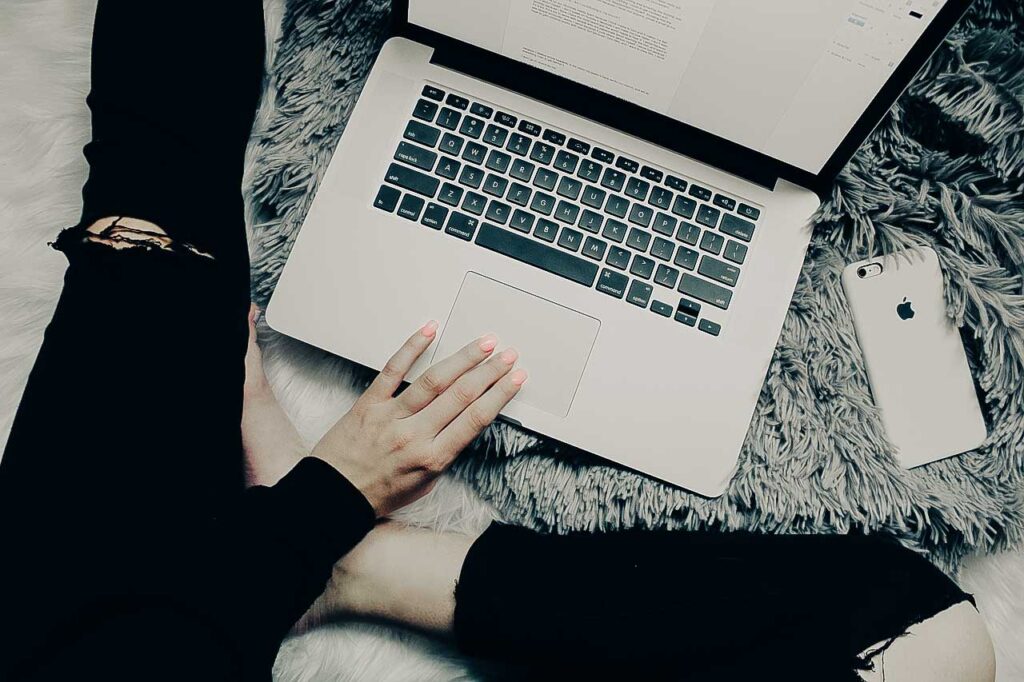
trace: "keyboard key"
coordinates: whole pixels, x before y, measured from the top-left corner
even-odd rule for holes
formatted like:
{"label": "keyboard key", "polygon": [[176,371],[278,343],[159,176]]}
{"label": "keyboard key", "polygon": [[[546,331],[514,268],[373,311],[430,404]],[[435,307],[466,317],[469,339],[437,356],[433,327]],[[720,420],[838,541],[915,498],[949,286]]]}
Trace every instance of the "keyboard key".
{"label": "keyboard key", "polygon": [[736,207],[736,201],[733,199],[717,193],[714,197],[713,202],[718,207],[731,211]]}
{"label": "keyboard key", "polygon": [[520,156],[524,156],[529,152],[531,141],[527,136],[517,133],[512,133],[509,137],[508,142],[505,148],[509,151]]}
{"label": "keyboard key", "polygon": [[556,154],[554,166],[563,172],[571,174],[575,172],[580,158],[577,155],[565,150],[561,150]]}
{"label": "keyboard key", "polygon": [[711,253],[718,255],[721,251],[724,245],[724,237],[716,233],[705,231],[700,243],[700,248]]}
{"label": "keyboard key", "polygon": [[625,194],[631,198],[640,201],[644,201],[646,198],[650,188],[650,184],[649,182],[634,177],[629,179],[626,185]]}
{"label": "keyboard key", "polygon": [[643,177],[655,183],[661,183],[664,174],[661,171],[646,165],[641,168],[640,175]]}
{"label": "keyboard key", "polygon": [[554,210],[556,201],[554,197],[545,193],[537,191],[535,194],[530,206],[531,210],[547,216],[551,215],[552,211]]}
{"label": "keyboard key", "polygon": [[437,179],[405,166],[395,163],[391,163],[385,178],[386,182],[427,197],[433,197],[441,181]]}
{"label": "keyboard key", "polygon": [[542,130],[541,126],[535,123],[523,120],[519,124],[518,129],[521,131],[533,136],[539,136]]}
{"label": "keyboard key", "polygon": [[671,305],[657,300],[651,302],[650,310],[659,315],[666,317],[670,317],[674,311]]}
{"label": "keyboard key", "polygon": [[423,96],[436,101],[440,101],[443,99],[444,95],[443,91],[433,86],[429,85],[425,85],[422,91]]}
{"label": "keyboard key", "polygon": [[583,179],[592,182],[596,182],[600,179],[603,168],[603,166],[595,161],[587,160],[583,160],[579,167],[578,176]]}
{"label": "keyboard key", "polygon": [[478,103],[473,103],[470,109],[471,113],[477,116],[479,116],[485,119],[489,119],[493,114],[493,110],[491,107]]}
{"label": "keyboard key", "polygon": [[548,129],[543,133],[543,139],[557,146],[561,146],[565,143],[566,137],[564,134]]}
{"label": "keyboard key", "polygon": [[594,159],[603,163],[611,163],[614,159],[614,154],[611,152],[598,147],[594,147],[591,154]]}
{"label": "keyboard key", "polygon": [[655,216],[654,222],[652,228],[654,231],[667,236],[672,236],[675,231],[677,223],[677,219],[664,213],[658,212]]}
{"label": "keyboard key", "polygon": [[518,231],[529,234],[533,227],[535,219],[533,215],[517,208],[513,213],[510,221],[509,226]]}
{"label": "keyboard key", "polygon": [[665,264],[659,264],[655,273],[654,281],[658,284],[670,288],[675,288],[680,271]]}
{"label": "keyboard key", "polygon": [[467,99],[453,93],[448,95],[445,101],[447,104],[458,109],[464,110],[468,108],[469,103]]}
{"label": "keyboard key", "polygon": [[631,173],[636,173],[639,169],[639,165],[636,161],[620,156],[615,163],[616,167],[627,171]]}
{"label": "keyboard key", "polygon": [[662,187],[654,187],[651,192],[649,199],[649,203],[658,208],[666,210],[670,210],[674,196],[672,192]]}
{"label": "keyboard key", "polygon": [[486,161],[486,168],[502,173],[506,172],[511,161],[511,156],[497,150],[491,150]]}
{"label": "keyboard key", "polygon": [[521,236],[510,231],[485,223],[481,228],[476,240],[477,245],[510,257],[589,287],[593,285],[597,276],[598,266],[590,261],[542,244],[528,237]]}
{"label": "keyboard key", "polygon": [[699,223],[712,228],[716,226],[721,213],[718,209],[705,205],[701,205],[697,213],[696,220]]}
{"label": "keyboard key", "polygon": [[726,259],[737,264],[741,264],[744,262],[747,252],[747,247],[744,245],[732,240],[729,240],[726,246],[723,254]]}
{"label": "keyboard key", "polygon": [[465,140],[451,133],[445,133],[442,137],[439,147],[440,151],[454,156],[458,156],[462,149]]}
{"label": "keyboard key", "polygon": [[696,245],[699,240],[701,232],[701,228],[691,223],[682,222],[680,225],[675,237],[678,240],[691,245]]}
{"label": "keyboard key", "polygon": [[631,258],[631,253],[626,249],[615,246],[611,246],[606,259],[607,264],[618,269],[623,270],[628,266]]}
{"label": "keyboard key", "polygon": [[479,188],[483,181],[484,173],[482,169],[477,168],[470,166],[465,166],[462,171],[459,177],[459,183],[475,188]]}
{"label": "keyboard key", "polygon": [[602,177],[601,185],[614,191],[621,191],[624,186],[626,178],[625,174],[610,168],[606,168]]}
{"label": "keyboard key", "polygon": [[445,230],[446,233],[468,241],[472,239],[478,224],[477,219],[458,212],[452,211]]}
{"label": "keyboard key", "polygon": [[563,200],[559,200],[554,216],[556,220],[572,225],[576,223],[578,217],[580,212],[580,207]]}
{"label": "keyboard key", "polygon": [[714,336],[720,335],[721,327],[719,324],[707,319],[702,319],[699,323],[698,328],[702,331]]}
{"label": "keyboard key", "polygon": [[605,224],[602,236],[618,243],[622,243],[626,236],[628,228],[627,225],[619,221],[612,219],[608,219]]}
{"label": "keyboard key", "polygon": [[648,232],[635,228],[630,228],[626,243],[627,246],[641,252],[646,252],[651,240],[651,236]]}
{"label": "keyboard key", "polygon": [[655,237],[654,242],[651,248],[651,255],[659,259],[666,261],[671,261],[675,250],[675,245],[672,241],[659,237]]}
{"label": "keyboard key", "polygon": [[599,261],[604,258],[608,244],[594,237],[587,237],[583,245],[582,254],[587,257]]}
{"label": "keyboard key", "polygon": [[466,116],[459,130],[460,133],[474,139],[479,138],[483,132],[485,124],[484,121],[473,116]]}
{"label": "keyboard key", "polygon": [[579,227],[595,234],[599,233],[604,218],[599,214],[590,210],[583,210],[582,214],[579,221]]}
{"label": "keyboard key", "polygon": [[487,208],[486,214],[486,218],[503,225],[508,221],[511,213],[511,207],[507,204],[492,199]]}
{"label": "keyboard key", "polygon": [[553,160],[555,152],[555,147],[544,142],[536,141],[533,146],[530,156],[531,160],[535,161],[542,164],[547,165]]}
{"label": "keyboard key", "polygon": [[448,214],[448,208],[432,202],[427,205],[422,218],[421,223],[427,226],[437,230],[441,229]]}
{"label": "keyboard key", "polygon": [[462,116],[460,113],[447,107],[442,107],[436,121],[436,124],[441,127],[450,130],[455,130],[458,126]]}
{"label": "keyboard key", "polygon": [[446,156],[447,157],[442,157],[435,171],[439,175],[448,179],[454,179],[456,178],[461,167],[461,163],[456,160]]}
{"label": "keyboard key", "polygon": [[398,202],[401,192],[393,187],[382,185],[379,189],[374,201],[375,207],[388,212],[392,212],[395,208]]}
{"label": "keyboard key", "polygon": [[570,138],[566,146],[571,150],[580,154],[585,155],[590,152],[590,144],[575,138]]}
{"label": "keyboard key", "polygon": [[480,194],[473,192],[467,192],[462,203],[462,208],[476,215],[482,215],[487,203],[487,198]]}
{"label": "keyboard key", "polygon": [[712,196],[711,190],[697,185],[691,185],[688,193],[692,196],[704,201],[710,201]]}
{"label": "keyboard key", "polygon": [[679,292],[723,309],[727,309],[731,301],[732,295],[731,291],[690,274],[684,273],[681,278],[678,288]]}
{"label": "keyboard key", "polygon": [[540,239],[548,242],[552,242],[556,239],[559,228],[558,224],[552,221],[542,218],[537,221],[537,226],[533,234]]}
{"label": "keyboard key", "polygon": [[760,217],[760,210],[744,203],[740,203],[737,210],[740,215],[755,221]]}
{"label": "keyboard key", "polygon": [[510,127],[515,127],[518,120],[516,116],[503,112],[499,112],[495,115],[495,120],[499,123],[504,126]]}
{"label": "keyboard key", "polygon": [[494,174],[488,174],[483,185],[483,191],[486,193],[496,197],[502,197],[509,183],[508,179]]}
{"label": "keyboard key", "polygon": [[407,125],[403,136],[407,139],[418,142],[429,147],[433,147],[436,143],[440,135],[440,131],[432,127],[416,121],[409,121]]}
{"label": "keyboard key", "polygon": [[635,224],[645,227],[649,226],[653,217],[653,210],[649,207],[639,203],[634,203],[630,212],[629,217],[629,221]]}
{"label": "keyboard key", "polygon": [[605,206],[605,211],[619,218],[625,218],[629,205],[629,201],[623,197],[615,195],[610,195],[607,200]]}
{"label": "keyboard key", "polygon": [[606,192],[592,185],[587,185],[582,194],[581,202],[591,207],[600,209],[603,204],[606,197]]}
{"label": "keyboard key", "polygon": [[629,279],[626,275],[605,268],[601,270],[600,278],[597,286],[597,290],[619,299],[623,298]]}
{"label": "keyboard key", "polygon": [[464,189],[450,183],[444,183],[438,196],[438,200],[452,206],[457,206],[461,200]]}
{"label": "keyboard key", "polygon": [[405,194],[402,199],[397,211],[398,215],[410,220],[415,221],[419,219],[422,210],[425,202],[424,199],[411,194]]}
{"label": "keyboard key", "polygon": [[429,100],[419,99],[414,109],[413,114],[414,117],[430,122],[432,121],[438,110],[438,104]]}
{"label": "keyboard key", "polygon": [[701,305],[683,298],[679,302],[676,308],[674,319],[679,322],[692,327],[696,325]]}
{"label": "keyboard key", "polygon": [[686,180],[670,174],[665,178],[665,184],[669,187],[680,192],[685,191],[688,184]]}
{"label": "keyboard key", "polygon": [[672,208],[672,212],[684,218],[692,218],[696,209],[696,201],[680,195],[675,198]]}
{"label": "keyboard key", "polygon": [[752,239],[753,232],[755,228],[754,224],[748,221],[730,214],[726,214],[721,221],[720,231],[726,234],[748,242]]}
{"label": "keyboard key", "polygon": [[630,285],[626,300],[630,303],[646,309],[653,290],[652,285],[635,280]]}
{"label": "keyboard key", "polygon": [[497,147],[503,146],[508,135],[508,130],[500,127],[494,124],[490,124],[486,129],[483,138],[484,142]]}
{"label": "keyboard key", "polygon": [[535,166],[531,163],[522,159],[515,159],[512,164],[510,170],[510,175],[514,178],[528,183],[532,177]]}
{"label": "keyboard key", "polygon": [[461,157],[465,160],[479,165],[483,163],[488,149],[481,144],[472,142],[467,143],[464,151]]}
{"label": "keyboard key", "polygon": [[557,242],[558,246],[574,252],[578,251],[581,247],[584,238],[583,234],[569,227],[566,227],[562,229]]}
{"label": "keyboard key", "polygon": [[519,183],[513,182],[510,186],[506,198],[509,201],[520,206],[526,206],[528,203],[532,193],[532,190],[528,187]]}
{"label": "keyboard key", "polygon": [[739,269],[734,266],[723,262],[709,256],[704,256],[701,260],[698,272],[708,278],[730,286],[735,286],[737,282],[740,273]]}
{"label": "keyboard key", "polygon": [[579,196],[582,189],[583,183],[569,176],[563,176],[558,185],[557,194],[576,200]]}
{"label": "keyboard key", "polygon": [[554,190],[558,178],[558,174],[546,168],[539,168],[534,179],[533,184],[536,186],[550,191]]}
{"label": "keyboard key", "polygon": [[655,262],[652,260],[638,254],[634,256],[630,269],[630,273],[636,276],[646,279],[652,276],[655,266]]}
{"label": "keyboard key", "polygon": [[676,265],[687,270],[692,270],[696,267],[699,256],[699,252],[682,245],[678,247],[673,263]]}

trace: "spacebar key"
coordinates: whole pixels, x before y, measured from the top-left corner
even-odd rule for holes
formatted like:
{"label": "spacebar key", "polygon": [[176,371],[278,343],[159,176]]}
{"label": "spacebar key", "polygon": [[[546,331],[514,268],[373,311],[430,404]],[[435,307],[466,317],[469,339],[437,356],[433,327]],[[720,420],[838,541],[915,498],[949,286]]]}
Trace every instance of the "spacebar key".
{"label": "spacebar key", "polygon": [[491,250],[587,286],[592,286],[597,276],[598,266],[593,263],[541,244],[530,239],[484,222],[476,239],[476,244]]}

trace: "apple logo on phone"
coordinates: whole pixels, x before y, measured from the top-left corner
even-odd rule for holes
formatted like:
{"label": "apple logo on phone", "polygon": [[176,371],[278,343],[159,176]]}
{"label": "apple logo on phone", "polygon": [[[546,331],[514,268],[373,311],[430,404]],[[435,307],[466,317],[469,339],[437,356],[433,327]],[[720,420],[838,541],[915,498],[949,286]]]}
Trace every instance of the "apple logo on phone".
{"label": "apple logo on phone", "polygon": [[907,297],[903,297],[903,303],[899,303],[896,307],[896,311],[899,317],[903,320],[907,320],[911,319],[915,316],[915,312],[912,306],[912,302],[908,301]]}

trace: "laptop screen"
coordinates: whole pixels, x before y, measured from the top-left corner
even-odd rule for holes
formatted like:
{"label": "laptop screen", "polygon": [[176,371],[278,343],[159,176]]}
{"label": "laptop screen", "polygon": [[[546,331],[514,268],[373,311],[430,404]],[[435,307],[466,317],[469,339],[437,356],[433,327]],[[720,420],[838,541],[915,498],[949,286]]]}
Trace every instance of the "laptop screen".
{"label": "laptop screen", "polygon": [[823,167],[947,0],[409,0],[409,22],[549,71],[714,134],[816,175]]}

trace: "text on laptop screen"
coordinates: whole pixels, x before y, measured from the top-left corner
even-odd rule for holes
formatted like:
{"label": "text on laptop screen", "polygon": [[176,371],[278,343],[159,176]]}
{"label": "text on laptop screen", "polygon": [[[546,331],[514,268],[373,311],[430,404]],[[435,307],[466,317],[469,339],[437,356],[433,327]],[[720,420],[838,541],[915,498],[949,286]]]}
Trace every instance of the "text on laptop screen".
{"label": "text on laptop screen", "polygon": [[546,70],[642,106],[813,173],[819,172],[944,4],[946,0],[409,0],[409,22]]}

